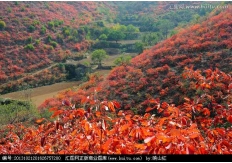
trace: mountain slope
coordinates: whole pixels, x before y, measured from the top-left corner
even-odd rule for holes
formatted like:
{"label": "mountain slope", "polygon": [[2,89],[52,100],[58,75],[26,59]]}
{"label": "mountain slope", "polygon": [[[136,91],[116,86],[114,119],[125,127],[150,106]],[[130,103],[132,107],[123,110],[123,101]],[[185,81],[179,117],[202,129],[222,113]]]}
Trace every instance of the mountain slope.
{"label": "mountain slope", "polygon": [[216,67],[228,73],[232,73],[232,44],[231,40],[232,36],[232,20],[231,7],[229,9],[217,15],[209,17],[208,20],[190,27],[187,29],[183,30],[176,35],[156,45],[149,50],[145,51],[140,55],[132,59],[131,64],[129,65],[124,65],[116,68],[111,72],[103,86],[105,89],[103,95],[111,99],[124,99],[125,104],[129,104],[128,108],[132,107],[143,101],[148,96],[157,98],[158,97],[163,100],[168,100],[169,102],[177,104],[182,101],[184,96],[186,95],[181,87],[182,83],[180,77],[178,77],[186,66],[189,67],[193,66],[194,69],[201,69],[203,70],[209,68],[215,69]]}
{"label": "mountain slope", "polygon": [[[232,64],[231,50],[232,46],[231,41],[232,35],[231,28],[232,22],[231,7],[226,10],[218,14],[218,11],[213,12],[209,18],[200,24],[197,24],[184,29],[177,34],[153,47],[149,50],[144,51],[143,53],[132,59],[130,65],[124,65],[114,68],[109,75],[106,80],[104,80],[98,77],[91,77],[90,81],[81,88],[86,90],[84,94],[82,90],[80,95],[92,94],[94,91],[94,87],[101,87],[102,89],[98,94],[98,98],[103,99],[117,100],[121,102],[122,108],[126,109],[135,108],[144,114],[143,103],[148,98],[158,98],[162,101],[166,101],[170,103],[181,104],[185,97],[193,98],[197,95],[201,94],[194,86],[184,80],[181,75],[185,67],[193,67],[193,69],[200,69],[204,70],[210,68],[214,70],[217,68],[231,74],[232,69],[231,62]],[[50,99],[40,106],[43,107],[48,106],[51,100],[53,104],[61,104],[61,100]],[[68,97],[77,102],[78,98],[71,95],[72,94],[78,95],[78,93],[71,93],[66,97]],[[63,97],[67,95],[64,94]]]}
{"label": "mountain slope", "polygon": [[[51,107],[48,111],[53,112],[52,117],[55,121],[50,121],[44,118],[36,120],[38,126],[26,127],[21,123],[4,126],[0,131],[0,154],[7,154],[121,154],[232,154],[232,127],[232,88],[231,65],[231,28],[232,24],[231,9],[219,13],[215,12],[205,21],[198,25],[192,26],[167,40],[160,43],[133,59],[130,64],[124,64],[112,70],[107,79],[95,74],[89,75],[89,81],[80,86],[78,91],[68,90],[60,94],[55,98],[46,100],[41,108]],[[128,113],[125,109],[131,109],[136,115]],[[137,115],[138,110],[145,115]],[[222,72],[218,68],[223,69],[226,73]]]}
{"label": "mountain slope", "polygon": [[[101,20],[106,18],[99,8],[107,8],[114,12],[114,9],[109,5],[104,2],[0,2],[0,13],[1,17],[0,20],[4,23],[0,30],[0,84],[9,83],[9,81],[14,81],[25,76],[30,75],[29,73],[51,66],[53,63],[60,62],[68,56],[75,55],[77,51],[86,49],[91,43],[85,39],[85,35],[84,26],[94,21]],[[75,48],[77,44],[82,46],[80,49]],[[18,83],[19,86],[23,83]]]}

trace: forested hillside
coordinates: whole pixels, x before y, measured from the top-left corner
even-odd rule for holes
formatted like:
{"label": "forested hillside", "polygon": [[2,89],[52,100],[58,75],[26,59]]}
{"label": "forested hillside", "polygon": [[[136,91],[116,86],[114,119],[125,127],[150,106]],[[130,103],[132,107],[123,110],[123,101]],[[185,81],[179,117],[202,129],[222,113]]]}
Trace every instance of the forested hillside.
{"label": "forested hillside", "polygon": [[[106,8],[114,12],[114,8],[103,2],[24,2],[1,2],[0,9],[1,20],[0,39],[0,81],[1,85],[0,92],[4,93],[21,89],[25,89],[22,87],[26,84],[30,86],[43,85],[46,83],[52,83],[64,80],[65,76],[63,69],[55,64],[56,63],[64,61],[67,57],[72,56],[76,57],[78,51],[87,49],[91,45],[91,41],[86,39],[85,36],[86,36],[84,27],[90,23],[98,20],[107,19],[108,16],[102,13],[99,9],[102,8]],[[40,72],[41,69],[45,71]]]}
{"label": "forested hillside", "polygon": [[[105,98],[113,100],[120,100],[125,108],[126,109],[133,107],[141,107],[140,104],[142,104],[147,97],[159,98],[162,100],[172,103],[179,104],[183,102],[184,97],[193,97],[201,92],[195,92],[195,85],[189,85],[192,83],[183,83],[181,74],[185,67],[192,67],[194,69],[204,70],[210,68],[214,70],[217,68],[227,73],[231,73],[231,58],[231,47],[232,49],[231,40],[232,35],[231,30],[231,13],[230,15],[231,8],[218,14],[215,12],[205,21],[200,24],[196,24],[180,31],[179,33],[160,43],[132,59],[130,64],[123,64],[113,69],[105,81],[97,83],[96,81],[92,82],[94,86],[102,87],[102,92],[99,92],[99,98],[103,99]],[[89,93],[93,92],[93,89],[89,89]],[[92,86],[85,86],[87,88]]]}
{"label": "forested hillside", "polygon": [[[1,2],[1,16],[0,39],[1,47],[0,92],[5,93],[51,84],[69,79],[69,69],[63,64],[69,59],[76,59],[80,60],[89,57],[87,54],[96,49],[104,49],[108,54],[137,53],[141,53],[144,49],[154,45],[178,32],[178,28],[190,23],[194,24],[202,21],[207,14],[214,9],[206,7],[199,9],[175,9],[174,6],[178,7],[198,5],[220,4],[217,2],[193,2],[195,3],[187,2],[182,4],[178,3],[156,2],[92,2]],[[73,76],[82,76],[75,72]],[[80,81],[81,77],[75,77]]]}

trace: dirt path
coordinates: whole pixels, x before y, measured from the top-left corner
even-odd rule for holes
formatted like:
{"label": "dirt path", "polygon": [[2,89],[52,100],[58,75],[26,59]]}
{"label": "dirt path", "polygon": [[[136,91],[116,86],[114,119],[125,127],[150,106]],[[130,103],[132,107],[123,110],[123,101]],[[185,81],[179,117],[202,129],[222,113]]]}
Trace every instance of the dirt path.
{"label": "dirt path", "polygon": [[[58,93],[68,89],[72,89],[76,90],[81,83],[81,81],[75,81],[71,82],[63,82],[45,86],[29,89],[25,91],[19,91],[6,94],[2,95],[0,95],[0,98],[9,98],[19,100],[30,100],[31,98],[32,103],[37,107],[43,103],[46,99],[50,98],[55,97]],[[109,74],[110,70],[98,70],[97,72],[105,77]],[[28,93],[30,97],[28,99],[26,96]]]}
{"label": "dirt path", "polygon": [[31,89],[24,91],[19,91],[6,94],[0,96],[0,97],[4,98],[8,98],[20,100],[26,100],[26,94],[30,94],[31,99],[32,103],[36,105],[37,107],[45,100],[49,98],[51,98],[55,96],[59,92],[69,89],[71,89],[78,86],[81,82],[79,81],[75,81],[73,82],[63,82],[50,85],[46,86],[39,87]]}

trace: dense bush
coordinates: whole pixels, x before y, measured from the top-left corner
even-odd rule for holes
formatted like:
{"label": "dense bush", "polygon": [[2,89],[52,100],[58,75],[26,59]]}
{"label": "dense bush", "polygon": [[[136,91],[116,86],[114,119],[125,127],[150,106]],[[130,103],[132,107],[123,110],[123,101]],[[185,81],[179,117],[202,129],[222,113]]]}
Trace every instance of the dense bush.
{"label": "dense bush", "polygon": [[34,27],[36,26],[30,25],[28,28],[29,33],[30,32],[34,32],[36,28]]}
{"label": "dense bush", "polygon": [[0,20],[0,28],[1,30],[5,28],[6,27],[6,23],[4,21]]}
{"label": "dense bush", "polygon": [[56,48],[58,44],[56,43],[58,42],[52,41],[49,43],[55,48]]}
{"label": "dense bush", "polygon": [[42,25],[40,33],[43,34],[47,33],[46,32],[46,28],[47,27],[43,26]]}
{"label": "dense bush", "polygon": [[34,50],[34,46],[32,44],[28,44],[24,47],[26,50],[30,50],[33,51]]}
{"label": "dense bush", "polygon": [[28,102],[11,100],[7,99],[0,99],[0,125],[6,125],[21,122],[31,121],[37,118],[39,118],[39,113],[37,109]]}

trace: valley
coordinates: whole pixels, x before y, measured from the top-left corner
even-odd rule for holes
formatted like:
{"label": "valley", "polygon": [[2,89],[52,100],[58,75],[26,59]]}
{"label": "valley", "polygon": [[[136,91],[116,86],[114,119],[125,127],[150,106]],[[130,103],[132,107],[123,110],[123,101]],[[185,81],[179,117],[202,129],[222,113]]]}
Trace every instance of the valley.
{"label": "valley", "polygon": [[0,129],[0,154],[150,154],[166,154],[190,155],[232,154],[232,18],[232,2],[178,2],[153,1],[145,2],[109,2],[19,2],[0,2]]}

